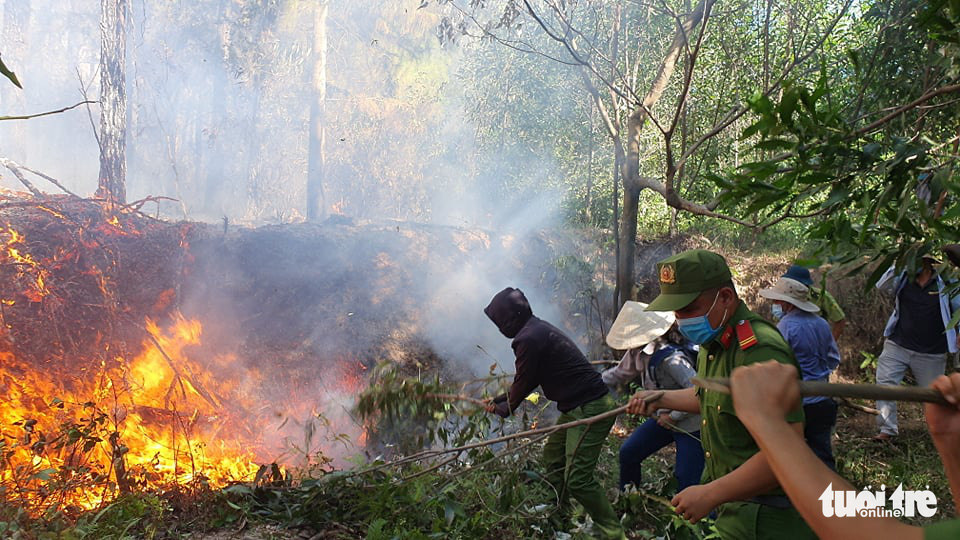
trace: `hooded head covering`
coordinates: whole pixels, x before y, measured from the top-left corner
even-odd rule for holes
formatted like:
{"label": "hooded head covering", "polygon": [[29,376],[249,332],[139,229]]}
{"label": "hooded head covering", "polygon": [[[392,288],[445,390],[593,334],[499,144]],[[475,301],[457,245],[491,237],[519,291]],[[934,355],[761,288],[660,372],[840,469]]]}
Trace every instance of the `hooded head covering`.
{"label": "hooded head covering", "polygon": [[497,327],[504,336],[512,340],[533,315],[528,301],[521,290],[510,287],[509,286],[494,296],[484,312]]}

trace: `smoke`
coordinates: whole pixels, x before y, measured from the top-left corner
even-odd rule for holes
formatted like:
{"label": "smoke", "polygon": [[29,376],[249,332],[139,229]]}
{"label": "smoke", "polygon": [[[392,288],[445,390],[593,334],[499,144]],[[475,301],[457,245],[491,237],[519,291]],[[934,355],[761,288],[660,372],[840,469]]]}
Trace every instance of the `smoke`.
{"label": "smoke", "polygon": [[[327,366],[358,365],[370,357],[367,347],[408,347],[417,337],[462,375],[482,375],[496,362],[498,371],[513,372],[511,346],[481,311],[493,295],[508,285],[525,291],[536,315],[563,327],[570,314],[556,278],[556,260],[567,252],[546,233],[560,224],[566,175],[553,158],[549,140],[534,148],[489,143],[492,120],[475,111],[479,92],[478,67],[491,56],[491,44],[444,48],[435,40],[436,16],[417,8],[419,1],[331,0],[327,24],[325,211],[343,215],[343,225],[298,225],[305,212],[313,69],[313,2],[156,3],[132,0],[127,38],[128,154],[127,198],[168,197],[177,200],[143,207],[165,218],[224,223],[231,229],[224,242],[208,237],[190,247],[196,265],[180,299],[183,313],[203,319],[206,347],[246,356],[234,377],[271,407],[277,420],[261,437],[301,442],[320,411],[337,426],[351,425],[348,411],[356,394]],[[97,100],[99,80],[99,11],[96,4],[31,0],[20,46],[2,50],[4,61],[20,74],[24,91],[0,83],[0,114],[21,114],[56,109],[82,100],[81,87]],[[49,174],[77,193],[90,194],[97,188],[99,113],[96,105],[25,122],[0,122],[0,155]],[[575,120],[568,89],[517,79],[495,83],[529,93],[529,100],[552,105],[554,121]],[[236,233],[236,225],[286,224],[289,228]],[[12,3],[7,1],[0,25],[14,35]],[[272,368],[283,385],[257,386]],[[2,186],[23,189],[11,175],[3,173]],[[302,410],[289,404],[302,402],[320,410]],[[585,329],[573,326],[577,338]]]}

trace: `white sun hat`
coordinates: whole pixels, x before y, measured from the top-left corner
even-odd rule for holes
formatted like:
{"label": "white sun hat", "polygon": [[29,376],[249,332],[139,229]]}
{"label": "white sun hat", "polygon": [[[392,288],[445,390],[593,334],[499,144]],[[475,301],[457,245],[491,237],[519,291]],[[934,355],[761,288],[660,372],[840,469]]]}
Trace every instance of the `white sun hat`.
{"label": "white sun hat", "polygon": [[607,335],[606,342],[612,348],[618,350],[628,350],[642,347],[666,333],[676,320],[673,312],[652,312],[644,311],[648,304],[632,301],[627,301],[622,308]]}
{"label": "white sun hat", "polygon": [[771,288],[761,289],[758,294],[764,298],[787,302],[806,312],[815,313],[820,311],[819,307],[808,300],[809,288],[795,279],[781,277]]}

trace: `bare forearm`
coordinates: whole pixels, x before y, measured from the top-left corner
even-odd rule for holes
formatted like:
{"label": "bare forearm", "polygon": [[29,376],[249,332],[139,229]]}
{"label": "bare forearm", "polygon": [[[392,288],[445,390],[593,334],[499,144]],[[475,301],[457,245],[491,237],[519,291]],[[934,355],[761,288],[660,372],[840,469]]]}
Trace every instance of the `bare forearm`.
{"label": "bare forearm", "polygon": [[709,484],[716,495],[719,504],[737,500],[745,500],[771,490],[779,484],[761,451],[750,458],[740,466],[726,475],[713,481]]}
{"label": "bare forearm", "polygon": [[846,319],[842,319],[835,322],[831,325],[832,329],[832,333],[835,340],[839,339],[844,330],[846,325]]}
{"label": "bare forearm", "polygon": [[691,413],[700,413],[699,402],[696,396],[696,389],[692,387],[678,390],[673,390],[665,391],[663,397],[656,402],[656,406],[662,408]]}
{"label": "bare forearm", "polygon": [[933,439],[943,462],[953,498],[955,509],[960,513],[960,444],[946,440],[948,438],[934,436]]}
{"label": "bare forearm", "polygon": [[894,538],[908,540],[920,540],[923,534],[921,529],[903,524],[893,518],[873,517],[826,517],[823,513],[823,505],[819,498],[830,483],[834,491],[855,490],[848,482],[827,467],[806,445],[801,433],[782,420],[766,419],[747,427],[760,447],[767,463],[796,508],[820,538],[873,539]]}

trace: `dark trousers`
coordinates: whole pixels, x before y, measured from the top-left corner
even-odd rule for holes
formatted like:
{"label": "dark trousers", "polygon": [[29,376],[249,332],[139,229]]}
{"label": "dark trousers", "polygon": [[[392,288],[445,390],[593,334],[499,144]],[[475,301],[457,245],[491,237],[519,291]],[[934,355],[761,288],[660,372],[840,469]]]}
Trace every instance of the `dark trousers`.
{"label": "dark trousers", "polygon": [[657,424],[656,420],[651,418],[639,426],[622,445],[619,452],[620,470],[619,484],[621,491],[628,483],[639,487],[641,483],[641,467],[642,461],[657,451],[671,443],[676,443],[676,461],[674,473],[678,483],[678,492],[689,486],[699,484],[704,466],[704,454],[699,438],[699,431],[688,434],[664,428]]}
{"label": "dark trousers", "polygon": [[832,449],[832,435],[836,423],[838,406],[834,400],[828,399],[809,404],[803,406],[805,417],[804,435],[808,445],[813,451],[828,467],[835,470],[835,462]]}

